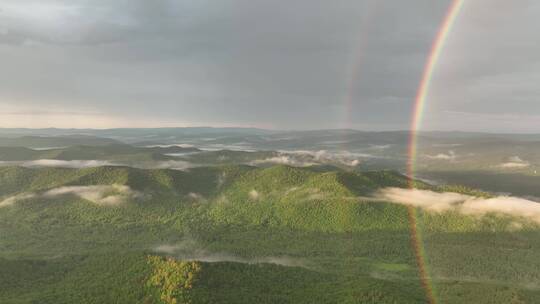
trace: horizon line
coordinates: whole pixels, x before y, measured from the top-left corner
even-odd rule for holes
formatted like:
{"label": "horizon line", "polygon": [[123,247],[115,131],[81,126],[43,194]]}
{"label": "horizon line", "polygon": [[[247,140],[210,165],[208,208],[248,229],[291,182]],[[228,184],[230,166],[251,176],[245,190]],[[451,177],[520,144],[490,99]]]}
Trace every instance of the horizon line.
{"label": "horizon line", "polygon": [[[274,132],[302,132],[325,131],[349,131],[369,133],[411,132],[411,129],[383,129],[379,130],[371,129],[341,128],[333,128],[293,129],[281,129],[265,128],[240,126],[236,127],[232,126],[225,127],[203,125],[199,126],[188,126],[166,127],[125,127],[103,128],[70,128],[48,127],[38,128],[16,127],[0,127],[0,130],[13,130],[40,131],[44,130],[85,131],[85,130],[92,131],[130,130],[154,130],[177,129],[202,129],[231,130],[235,129],[244,130],[256,130]],[[489,131],[463,130],[449,130],[433,129],[418,131],[421,133],[470,133],[499,135],[540,135],[540,130],[535,132],[511,132]]]}

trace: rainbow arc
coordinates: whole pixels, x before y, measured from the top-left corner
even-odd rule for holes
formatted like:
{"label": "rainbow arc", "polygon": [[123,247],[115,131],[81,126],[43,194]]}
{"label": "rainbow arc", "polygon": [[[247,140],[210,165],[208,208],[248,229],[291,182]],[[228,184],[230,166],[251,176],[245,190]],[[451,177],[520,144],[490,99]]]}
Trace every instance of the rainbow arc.
{"label": "rainbow arc", "polygon": [[[410,130],[408,157],[407,172],[410,179],[410,188],[414,188],[414,182],[417,158],[418,146],[418,133],[422,126],[423,118],[431,84],[432,79],[438,62],[444,49],[445,43],[460,12],[464,4],[465,0],[453,0],[448,9],[445,17],[432,44],[431,50],[427,59],[415,100],[412,114],[411,131]],[[416,260],[422,285],[425,290],[428,303],[433,304],[437,303],[436,295],[431,281],[422,238],[421,230],[419,227],[419,220],[417,211],[415,207],[409,207],[408,212],[409,223],[411,239],[411,244],[414,250]]]}

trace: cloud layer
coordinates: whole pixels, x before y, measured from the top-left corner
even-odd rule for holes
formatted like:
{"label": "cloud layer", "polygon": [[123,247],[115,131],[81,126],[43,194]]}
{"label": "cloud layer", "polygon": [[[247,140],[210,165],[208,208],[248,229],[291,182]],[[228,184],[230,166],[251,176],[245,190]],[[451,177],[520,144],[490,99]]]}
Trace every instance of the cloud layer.
{"label": "cloud layer", "polygon": [[[343,0],[337,4],[328,0],[254,1],[249,0],[195,1],[98,0],[92,1],[45,0],[4,0],[0,6],[0,65],[5,73],[0,74],[0,120],[3,126],[80,127],[203,125],[228,125],[285,128],[334,128],[405,129],[409,124],[411,108],[422,72],[433,40],[442,21],[450,1],[411,0],[407,1]],[[466,3],[450,34],[435,73],[425,124],[439,129],[526,130],[538,131],[540,62],[540,42],[534,36],[540,10],[538,1],[477,0]]]}
{"label": "cloud layer", "polygon": [[455,152],[452,150],[451,150],[447,152],[449,153],[441,153],[434,155],[427,155],[425,156],[429,159],[436,160],[446,160],[451,161],[455,160],[457,156]]}
{"label": "cloud layer", "polygon": [[508,159],[508,162],[503,163],[498,166],[505,169],[515,169],[526,168],[530,166],[530,163],[526,161],[525,161],[518,156],[513,156]]}
{"label": "cloud layer", "polygon": [[540,203],[533,201],[521,198],[506,196],[500,196],[492,198],[482,198],[461,194],[449,192],[440,193],[426,190],[395,188],[385,188],[376,193],[375,198],[386,201],[412,206],[419,207],[429,211],[436,212],[456,211],[466,215],[482,216],[491,213],[520,217],[540,224]]}
{"label": "cloud layer", "polygon": [[240,257],[232,254],[221,252],[211,252],[202,248],[193,240],[184,240],[175,244],[162,244],[151,249],[154,250],[153,251],[170,255],[186,260],[194,260],[211,263],[220,262],[232,262],[250,264],[255,264],[266,263],[292,267],[305,267],[305,266],[302,260],[296,258],[285,256],[272,256],[249,258]]}
{"label": "cloud layer", "polygon": [[83,168],[92,167],[107,166],[116,165],[108,161],[96,160],[70,160],[68,161],[62,160],[42,159],[40,160],[31,161],[23,163],[23,166],[30,167],[55,167],[78,168]]}
{"label": "cloud layer", "polygon": [[250,164],[257,166],[257,165],[268,164],[275,164],[292,166],[297,167],[304,167],[311,166],[316,164],[316,162],[312,162],[299,160],[294,158],[293,156],[285,155],[279,155],[281,156],[271,157],[269,158],[252,161]]}
{"label": "cloud layer", "polygon": [[300,150],[296,151],[282,151],[279,156],[271,157],[253,161],[249,164],[255,165],[268,164],[279,164],[300,167],[305,167],[320,164],[334,164],[354,167],[360,164],[362,159],[369,158],[373,158],[376,157],[370,154],[349,152],[348,151],[338,152],[331,152],[324,150],[315,151]]}
{"label": "cloud layer", "polygon": [[65,160],[43,159],[28,161],[0,161],[0,165],[15,165],[32,168],[35,167],[51,167],[74,168],[84,168],[104,166],[118,166],[120,165],[109,161],[101,160],[71,160],[67,161]]}
{"label": "cloud layer", "polygon": [[175,160],[153,161],[140,161],[138,162],[122,161],[113,162],[105,160],[65,160],[43,159],[27,161],[0,161],[0,166],[21,166],[31,168],[48,167],[71,168],[85,168],[107,166],[130,166],[135,168],[148,169],[163,169],[184,170],[193,167],[193,164],[185,161]]}
{"label": "cloud layer", "polygon": [[142,198],[143,197],[142,193],[133,190],[129,187],[124,185],[94,185],[92,186],[66,186],[52,189],[42,193],[25,193],[12,196],[6,198],[0,202],[0,207],[10,206],[19,201],[38,198],[51,199],[67,195],[72,195],[102,206],[114,206],[122,204],[130,200]]}

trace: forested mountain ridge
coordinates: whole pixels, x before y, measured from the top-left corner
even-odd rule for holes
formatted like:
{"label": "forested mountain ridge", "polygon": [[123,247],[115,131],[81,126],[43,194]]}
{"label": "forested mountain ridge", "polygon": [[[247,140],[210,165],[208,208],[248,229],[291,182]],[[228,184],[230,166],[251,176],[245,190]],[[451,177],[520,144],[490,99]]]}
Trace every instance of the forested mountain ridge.
{"label": "forested mountain ridge", "polygon": [[[293,303],[422,302],[425,296],[418,277],[416,256],[412,247],[407,206],[383,200],[376,194],[382,189],[408,189],[408,177],[392,171],[355,172],[334,168],[274,166],[263,168],[247,166],[220,166],[191,168],[187,171],[108,166],[81,169],[0,167],[0,227],[3,237],[0,241],[3,287],[0,297],[7,303],[27,303],[38,299],[42,303],[95,303],[117,301],[128,303],[154,301],[161,287],[146,284],[156,264],[148,263],[148,256],[171,256],[178,260],[198,260],[202,264],[187,294],[193,303],[249,303],[256,300],[265,303]],[[450,211],[441,213],[418,209],[418,222],[434,285],[445,302],[460,303],[460,297],[471,299],[480,287],[488,296],[480,297],[477,303],[504,303],[516,297],[525,301],[538,298],[536,286],[540,286],[539,239],[540,231],[535,223],[493,214],[480,217]],[[437,193],[452,191],[478,196],[491,195],[461,187],[435,186],[417,181],[416,188]],[[92,283],[83,288],[77,285],[84,280]],[[20,269],[13,278],[10,269]],[[500,265],[501,260],[514,262]]]}

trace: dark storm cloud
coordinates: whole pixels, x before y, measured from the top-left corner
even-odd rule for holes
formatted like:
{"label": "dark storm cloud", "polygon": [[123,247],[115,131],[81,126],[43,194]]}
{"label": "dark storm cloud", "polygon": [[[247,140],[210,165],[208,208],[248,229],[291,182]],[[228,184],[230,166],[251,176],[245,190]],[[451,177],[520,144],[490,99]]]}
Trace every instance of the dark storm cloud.
{"label": "dark storm cloud", "polygon": [[[101,113],[107,118],[96,122],[96,126],[107,126],[111,121],[132,122],[132,126],[170,124],[250,125],[285,128],[322,128],[351,127],[375,129],[406,128],[409,122],[409,113],[431,42],[450,1],[293,0],[289,1],[237,0],[145,1],[141,0],[33,1],[0,0],[0,65],[5,72],[0,73],[0,110],[4,112],[4,122],[10,122],[9,113],[36,112],[54,112]],[[439,77],[458,88],[464,83],[454,75],[459,74],[471,80],[499,75],[491,84],[503,82],[506,87],[521,80],[510,75],[519,64],[502,64],[498,70],[481,56],[478,70],[469,71],[470,63],[461,61]],[[470,6],[473,26],[489,32],[491,11]],[[473,91],[474,98],[467,109],[482,108],[486,97]],[[523,16],[534,3],[522,1],[523,9],[506,8],[517,16]],[[446,101],[438,104],[439,111],[433,117],[450,110],[463,111]],[[456,41],[452,46],[455,54],[461,54],[464,41]],[[52,114],[35,114],[31,117],[48,123]],[[520,96],[523,105],[534,101],[526,90]],[[453,93],[437,90],[449,100]],[[467,30],[462,27],[457,30],[466,38]],[[97,115],[89,115],[88,123]],[[496,33],[487,33],[492,39]]]}

